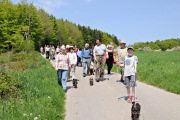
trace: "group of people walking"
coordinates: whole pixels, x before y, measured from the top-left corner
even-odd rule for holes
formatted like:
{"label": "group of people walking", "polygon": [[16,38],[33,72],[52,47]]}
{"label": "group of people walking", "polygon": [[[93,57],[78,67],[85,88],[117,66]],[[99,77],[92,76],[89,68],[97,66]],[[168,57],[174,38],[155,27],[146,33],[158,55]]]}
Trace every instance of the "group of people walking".
{"label": "group of people walking", "polygon": [[[72,76],[72,80],[77,80],[76,76],[75,75],[76,67],[78,63],[78,61],[82,63],[83,67],[82,75],[85,77],[91,75],[93,75],[95,70],[95,78],[96,82],[103,81],[105,72],[105,65],[107,64],[108,71],[107,75],[112,75],[111,70],[113,66],[113,64],[116,64],[121,70],[121,80],[126,86],[127,90],[128,98],[127,102],[131,102],[130,89],[132,86],[132,102],[136,101],[135,100],[135,93],[136,79],[137,65],[138,61],[137,57],[133,55],[134,51],[133,47],[129,47],[127,48],[125,47],[126,43],[123,41],[120,42],[120,46],[117,50],[117,54],[116,57],[113,48],[114,47],[110,44],[106,46],[102,43],[101,39],[97,39],[96,42],[97,45],[93,46],[89,49],[89,44],[87,42],[81,52],[77,46],[77,44],[75,47],[67,45],[66,46],[62,45],[60,49],[58,49],[59,47],[56,48],[56,53],[55,51],[56,59],[56,64],[55,68],[57,72],[59,85],[62,86],[64,91],[66,92],[67,90],[66,84],[66,80],[69,80],[71,75]],[[49,55],[49,46],[47,46],[45,50],[46,55],[46,59]],[[80,57],[79,55],[80,52]]]}

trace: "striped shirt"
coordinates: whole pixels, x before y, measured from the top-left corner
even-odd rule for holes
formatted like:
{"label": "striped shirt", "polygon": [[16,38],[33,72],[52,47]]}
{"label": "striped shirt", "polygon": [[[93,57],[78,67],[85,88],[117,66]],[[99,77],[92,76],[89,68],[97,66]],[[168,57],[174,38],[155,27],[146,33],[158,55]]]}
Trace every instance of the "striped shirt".
{"label": "striped shirt", "polygon": [[56,60],[56,69],[67,70],[68,70],[71,65],[70,63],[69,56],[67,54],[63,55],[64,54],[58,54]]}

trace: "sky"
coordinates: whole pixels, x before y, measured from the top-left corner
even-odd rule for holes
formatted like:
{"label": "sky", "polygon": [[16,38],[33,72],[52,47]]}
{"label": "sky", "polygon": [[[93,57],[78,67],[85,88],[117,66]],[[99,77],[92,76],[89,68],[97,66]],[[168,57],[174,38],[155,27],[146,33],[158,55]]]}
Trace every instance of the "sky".
{"label": "sky", "polygon": [[[169,39],[172,38],[180,38],[180,0],[26,0],[30,3],[33,3],[36,7],[41,7],[50,14],[54,15],[58,19],[62,19],[60,18],[66,19],[74,23],[86,26],[90,26],[93,29],[97,29],[107,33],[116,35],[120,40],[124,40],[128,45],[131,44],[131,45],[138,42],[143,42]],[[22,0],[11,0],[16,4]]]}

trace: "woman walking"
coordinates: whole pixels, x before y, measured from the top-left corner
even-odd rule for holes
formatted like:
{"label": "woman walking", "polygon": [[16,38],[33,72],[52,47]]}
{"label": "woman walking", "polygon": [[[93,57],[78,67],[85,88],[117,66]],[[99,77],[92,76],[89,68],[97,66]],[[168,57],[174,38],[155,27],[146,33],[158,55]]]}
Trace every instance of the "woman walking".
{"label": "woman walking", "polygon": [[67,91],[66,84],[66,80],[68,71],[68,69],[70,73],[70,69],[71,65],[70,62],[69,57],[65,51],[66,51],[66,49],[64,45],[62,46],[61,47],[61,53],[58,54],[56,60],[56,69],[58,77],[58,84],[64,88],[62,89],[66,92]]}
{"label": "woman walking", "polygon": [[112,45],[107,45],[108,50],[107,51],[105,55],[107,67],[108,67],[108,75],[112,74],[111,73],[111,70],[113,66],[113,63],[117,62],[115,60],[115,55],[113,50],[112,49]]}

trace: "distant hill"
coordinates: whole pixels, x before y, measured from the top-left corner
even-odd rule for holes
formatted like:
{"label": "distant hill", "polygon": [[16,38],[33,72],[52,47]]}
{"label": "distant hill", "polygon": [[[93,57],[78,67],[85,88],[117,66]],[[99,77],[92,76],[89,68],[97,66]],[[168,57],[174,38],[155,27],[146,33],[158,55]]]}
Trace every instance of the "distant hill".
{"label": "distant hill", "polygon": [[168,49],[171,49],[175,47],[180,46],[180,40],[178,37],[177,39],[171,38],[173,39],[161,40],[163,41],[158,40],[154,42],[142,42],[136,43],[132,46],[136,49],[140,49],[139,48],[143,49],[145,47],[149,47],[153,50],[155,50],[162,49],[160,50],[164,51]]}

